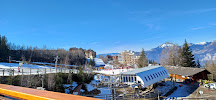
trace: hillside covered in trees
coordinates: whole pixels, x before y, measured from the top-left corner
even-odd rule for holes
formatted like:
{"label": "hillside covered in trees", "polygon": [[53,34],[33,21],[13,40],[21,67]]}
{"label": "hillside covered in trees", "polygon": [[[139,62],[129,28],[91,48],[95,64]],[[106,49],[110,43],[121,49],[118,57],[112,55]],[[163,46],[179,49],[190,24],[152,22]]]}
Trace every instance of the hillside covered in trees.
{"label": "hillside covered in trees", "polygon": [[59,58],[59,63],[62,64],[78,65],[82,65],[86,63],[86,60],[84,50],[81,48],[79,48],[68,51],[64,49],[58,49],[56,50],[52,49],[42,48],[27,46],[29,47],[23,46],[21,46],[13,44],[8,42],[6,37],[4,36],[0,36],[0,62],[8,62],[9,60],[9,56],[11,56],[11,60],[15,60],[29,62],[41,62],[54,63],[54,57],[58,56]]}

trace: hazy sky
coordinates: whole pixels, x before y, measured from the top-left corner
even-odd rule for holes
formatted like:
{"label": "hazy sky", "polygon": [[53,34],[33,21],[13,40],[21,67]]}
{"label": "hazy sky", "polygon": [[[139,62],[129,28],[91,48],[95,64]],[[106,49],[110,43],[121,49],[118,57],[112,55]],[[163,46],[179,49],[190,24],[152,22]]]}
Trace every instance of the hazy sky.
{"label": "hazy sky", "polygon": [[165,42],[172,42],[181,45],[186,38],[189,42],[196,43],[206,41],[211,41],[216,40],[216,0],[57,0],[0,0],[0,34],[6,36],[10,42],[21,45],[29,45],[41,47],[45,45],[49,48],[63,48],[68,49],[71,47],[81,47],[87,49],[91,48],[98,53],[102,53],[119,52],[126,49],[137,51],[141,51],[141,48],[149,50]]}

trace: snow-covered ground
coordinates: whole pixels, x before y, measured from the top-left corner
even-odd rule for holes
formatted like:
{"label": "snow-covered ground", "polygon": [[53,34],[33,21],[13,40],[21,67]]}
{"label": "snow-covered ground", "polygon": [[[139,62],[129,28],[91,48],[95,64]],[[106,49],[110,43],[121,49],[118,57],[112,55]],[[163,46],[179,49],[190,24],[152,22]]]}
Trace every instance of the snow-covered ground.
{"label": "snow-covered ground", "polygon": [[20,75],[24,74],[22,75],[38,74],[53,73],[60,72],[69,73],[69,70],[74,71],[72,72],[77,73],[77,70],[75,69],[71,70],[73,69],[61,69],[59,68],[55,69],[55,67],[47,66],[36,65],[28,64],[23,64],[21,68],[20,66],[18,69],[19,64],[17,63],[0,63],[0,76],[8,76],[13,74],[16,75]]}
{"label": "snow-covered ground", "polygon": [[[105,64],[102,59],[96,58],[94,58],[95,64],[96,67],[103,66],[105,66]],[[88,57],[87,59],[88,63],[90,60]],[[91,60],[93,60],[92,58]]]}
{"label": "snow-covered ground", "polygon": [[[195,91],[198,86],[195,84],[188,84],[176,83],[177,89],[178,90],[175,90],[172,94],[168,96],[168,98],[171,97],[178,97],[176,98],[186,97],[190,95],[193,91]],[[184,86],[180,87],[178,86],[182,84],[182,85]]]}
{"label": "snow-covered ground", "polygon": [[[18,68],[19,64],[17,63],[0,63],[0,69],[5,68],[3,69],[17,68]],[[48,66],[35,65],[27,64],[23,64],[22,67],[25,68],[50,68],[54,69],[54,67]]]}
{"label": "snow-covered ground", "polygon": [[[93,91],[91,90],[97,89],[101,91],[99,95],[98,93],[97,97],[96,95],[95,98],[104,99],[105,97],[105,95],[111,95],[111,89],[110,89],[107,87],[102,88],[98,88],[94,87],[93,83],[94,84],[98,84],[97,83],[95,80],[91,80],[93,81],[89,84],[85,84],[88,91]],[[70,91],[67,87],[71,86],[70,84],[64,84],[65,89],[65,93],[70,94]],[[75,82],[72,83],[72,89],[73,91],[75,88],[76,87],[79,85]],[[80,91],[83,92],[85,91],[81,89]]]}
{"label": "snow-covered ground", "polygon": [[165,85],[163,86],[159,86],[153,91],[157,94],[159,91],[159,94],[163,96],[164,95],[169,91],[176,85],[172,84],[174,83],[170,81],[166,81],[165,83],[161,83]]}
{"label": "snow-covered ground", "polygon": [[[35,64],[50,65],[55,66],[55,63],[51,63],[41,62],[31,62]],[[61,64],[57,64],[57,66],[62,66],[75,67],[79,67],[76,65],[69,65]]]}

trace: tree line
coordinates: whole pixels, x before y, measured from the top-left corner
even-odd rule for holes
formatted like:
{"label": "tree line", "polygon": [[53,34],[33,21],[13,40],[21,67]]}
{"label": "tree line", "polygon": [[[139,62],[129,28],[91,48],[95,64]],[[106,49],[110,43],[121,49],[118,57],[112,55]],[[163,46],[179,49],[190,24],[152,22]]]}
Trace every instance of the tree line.
{"label": "tree line", "polygon": [[70,51],[68,51],[64,49],[48,49],[45,47],[41,48],[29,46],[21,46],[13,44],[8,42],[6,37],[4,36],[0,36],[0,62],[8,62],[9,60],[9,56],[11,56],[11,59],[14,60],[23,61],[27,63],[32,62],[41,62],[54,63],[54,57],[58,56],[59,58],[59,63],[62,64],[78,65],[82,65],[86,64],[86,60],[84,50],[81,48],[74,49]]}

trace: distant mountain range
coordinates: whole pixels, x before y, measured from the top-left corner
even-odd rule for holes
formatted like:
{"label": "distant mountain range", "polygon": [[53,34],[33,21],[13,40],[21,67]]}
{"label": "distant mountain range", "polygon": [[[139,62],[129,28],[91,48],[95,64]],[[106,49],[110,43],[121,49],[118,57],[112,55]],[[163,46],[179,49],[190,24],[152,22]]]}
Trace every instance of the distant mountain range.
{"label": "distant mountain range", "polygon": [[[216,40],[212,42],[204,42],[193,44],[194,43],[189,43],[190,49],[191,49],[193,54],[195,55],[195,59],[197,60],[198,58],[200,61],[201,65],[204,65],[206,61],[214,60],[215,62],[216,58]],[[147,51],[145,51],[147,55],[147,58],[153,60],[157,61],[155,62],[160,62],[160,57],[162,50],[163,50],[168,47],[173,46],[174,46],[174,44],[169,42],[167,42],[163,44],[158,46],[158,47],[152,49]],[[107,54],[100,54],[106,56],[106,55],[110,55],[114,56],[119,54],[117,53],[111,53]],[[99,58],[99,55],[98,56]]]}
{"label": "distant mountain range", "polygon": [[120,53],[109,53],[105,54],[102,54],[96,55],[96,58],[99,58],[100,55],[104,56],[104,57],[108,55],[115,56],[116,56]]}

